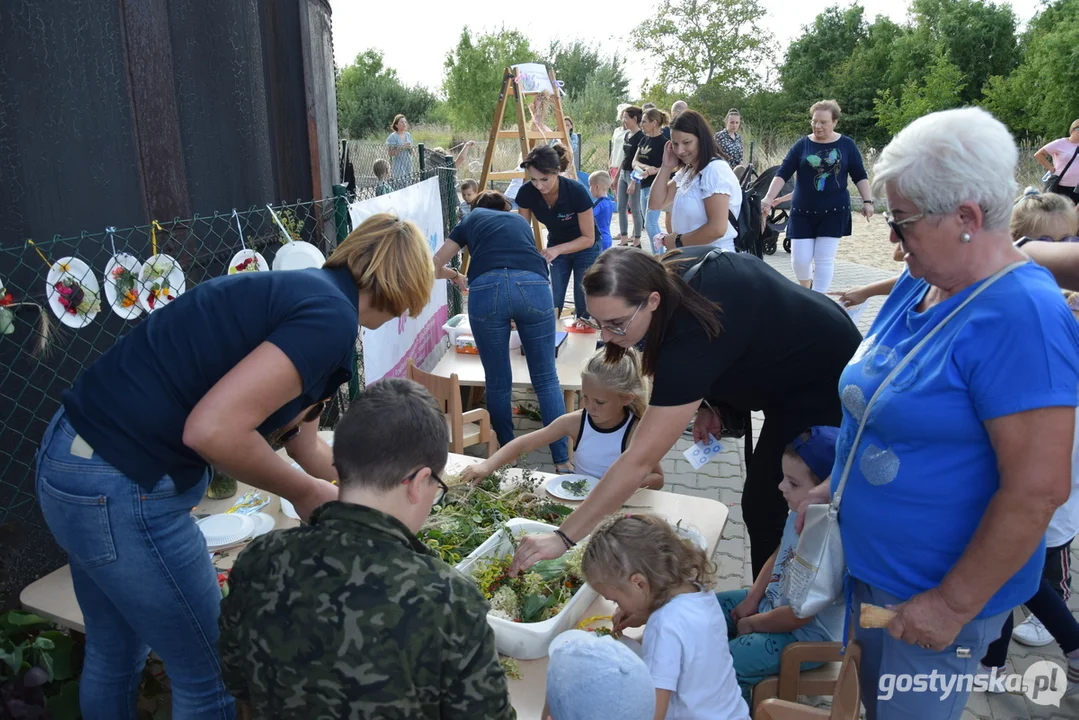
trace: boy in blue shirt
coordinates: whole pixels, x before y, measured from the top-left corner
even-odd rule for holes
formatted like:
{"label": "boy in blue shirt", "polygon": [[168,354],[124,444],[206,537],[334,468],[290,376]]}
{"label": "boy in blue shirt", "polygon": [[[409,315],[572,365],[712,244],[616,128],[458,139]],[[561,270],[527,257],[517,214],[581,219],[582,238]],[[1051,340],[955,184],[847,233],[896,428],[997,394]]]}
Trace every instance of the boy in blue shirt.
{"label": "boy in blue shirt", "polygon": [[[840,600],[812,617],[803,619],[793,615],[785,589],[787,567],[797,548],[798,537],[793,528],[798,509],[812,488],[828,479],[835,461],[838,427],[815,426],[802,433],[785,449],[782,459],[783,479],[779,487],[790,509],[780,546],[763,567],[751,588],[724,592],[717,595],[727,620],[730,650],[739,684],[746,702],[750,702],[752,688],[767,676],[778,674],[780,655],[784,647],[792,642],[823,642],[838,641],[842,635],[844,604]],[[803,664],[805,670],[816,665]]]}
{"label": "boy in blue shirt", "polygon": [[616,205],[609,195],[612,183],[610,175],[603,171],[596,171],[588,177],[590,192],[594,202],[593,211],[602,249],[604,251],[612,246],[611,226],[612,218]]}

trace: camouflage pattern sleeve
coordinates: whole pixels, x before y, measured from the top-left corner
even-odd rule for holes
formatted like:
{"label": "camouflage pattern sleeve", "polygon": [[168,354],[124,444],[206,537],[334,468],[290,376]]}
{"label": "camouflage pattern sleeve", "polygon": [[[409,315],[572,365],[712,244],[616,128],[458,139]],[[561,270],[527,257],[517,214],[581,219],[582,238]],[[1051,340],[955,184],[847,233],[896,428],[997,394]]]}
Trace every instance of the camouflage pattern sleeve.
{"label": "camouflage pattern sleeve", "polygon": [[516,714],[510,703],[507,681],[496,651],[493,631],[486,619],[488,607],[480,592],[470,580],[458,575],[450,583],[451,605],[454,609],[453,629],[447,628],[441,701],[441,716],[444,720],[458,718],[462,719],[485,718],[490,720],[515,719]]}
{"label": "camouflage pattern sleeve", "polygon": [[245,672],[245,667],[248,653],[244,651],[242,638],[240,634],[244,616],[243,602],[248,593],[236,591],[242,587],[243,569],[238,561],[229,575],[229,595],[222,600],[219,622],[219,639],[218,646],[221,666],[225,687],[236,699],[249,702],[250,695]]}

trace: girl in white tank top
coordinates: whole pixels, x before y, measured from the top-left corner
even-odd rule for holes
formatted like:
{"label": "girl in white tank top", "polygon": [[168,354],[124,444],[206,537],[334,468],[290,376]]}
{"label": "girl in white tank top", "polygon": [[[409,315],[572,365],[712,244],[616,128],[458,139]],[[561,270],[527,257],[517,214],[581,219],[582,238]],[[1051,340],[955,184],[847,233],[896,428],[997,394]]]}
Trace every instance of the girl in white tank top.
{"label": "girl in white tank top", "polygon": [[[573,445],[575,472],[600,479],[628,446],[640,418],[647,406],[648,388],[642,373],[639,353],[635,350],[626,353],[620,362],[607,364],[601,348],[591,359],[582,376],[581,409],[563,415],[546,427],[516,438],[483,462],[468,467],[462,475],[463,480],[482,479],[521,456],[545,446],[566,436]],[[664,484],[663,469],[657,464],[641,486],[659,490]]]}

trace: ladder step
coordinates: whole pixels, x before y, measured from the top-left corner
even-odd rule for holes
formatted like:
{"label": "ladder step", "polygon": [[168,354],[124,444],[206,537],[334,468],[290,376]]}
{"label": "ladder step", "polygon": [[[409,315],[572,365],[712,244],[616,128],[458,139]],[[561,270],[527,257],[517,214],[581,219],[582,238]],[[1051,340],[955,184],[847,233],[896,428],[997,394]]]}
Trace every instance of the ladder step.
{"label": "ladder step", "polygon": [[[539,131],[533,131],[531,130],[526,132],[527,139],[543,140],[558,139],[563,139],[559,134],[546,134]],[[521,138],[518,130],[514,129],[512,130],[500,130],[496,133],[498,138],[517,139]]]}
{"label": "ladder step", "polygon": [[520,178],[522,179],[526,176],[524,171],[492,171],[487,174],[487,180],[508,180]]}

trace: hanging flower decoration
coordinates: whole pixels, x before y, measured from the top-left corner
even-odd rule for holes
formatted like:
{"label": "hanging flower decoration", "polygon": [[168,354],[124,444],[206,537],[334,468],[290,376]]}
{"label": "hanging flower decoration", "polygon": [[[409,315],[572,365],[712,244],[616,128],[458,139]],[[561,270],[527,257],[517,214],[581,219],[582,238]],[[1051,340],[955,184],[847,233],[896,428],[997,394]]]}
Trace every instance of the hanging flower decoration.
{"label": "hanging flower decoration", "polygon": [[144,263],[138,277],[141,288],[139,292],[139,301],[147,311],[151,312],[171,302],[185,290],[185,281],[182,270],[175,259],[167,255],[154,255]]}
{"label": "hanging flower decoration", "polygon": [[67,313],[77,316],[87,316],[100,310],[100,299],[98,293],[87,289],[73,277],[65,276],[55,283],[54,287],[59,297],[59,302]]}
{"label": "hanging flower decoration", "polygon": [[136,288],[138,280],[136,273],[126,267],[117,264],[112,271],[112,279],[116,289],[119,306],[123,308],[130,308],[137,305],[138,301],[138,294]]}
{"label": "hanging flower decoration", "polygon": [[6,288],[0,284],[0,336],[7,335],[14,332],[14,315],[12,311],[9,307],[14,304],[14,299],[11,293],[7,292]]}
{"label": "hanging flower decoration", "polygon": [[232,273],[251,272],[258,272],[262,269],[257,257],[252,256],[245,259],[231,269]]}

